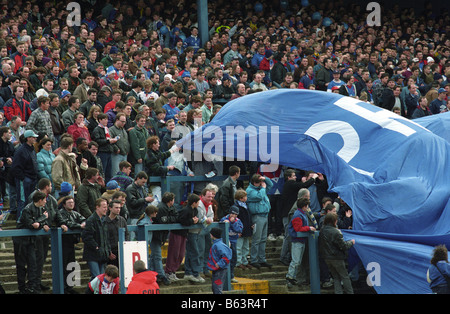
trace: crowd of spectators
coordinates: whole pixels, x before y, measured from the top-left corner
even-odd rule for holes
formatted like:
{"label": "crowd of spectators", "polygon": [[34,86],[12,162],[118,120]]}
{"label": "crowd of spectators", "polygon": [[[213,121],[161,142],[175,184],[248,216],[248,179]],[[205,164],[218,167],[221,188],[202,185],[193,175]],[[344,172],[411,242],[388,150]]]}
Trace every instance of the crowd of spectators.
{"label": "crowd of spectators", "polygon": [[[381,26],[369,26],[366,8],[342,0],[317,3],[278,1],[243,2],[239,1],[208,1],[208,41],[200,42],[196,1],[169,1],[141,0],[131,3],[117,1],[81,1],[81,25],[68,24],[72,13],[65,2],[3,1],[0,13],[0,137],[0,193],[19,218],[28,203],[43,204],[39,196],[34,200],[29,196],[37,189],[42,190],[38,182],[46,178],[51,184],[51,193],[57,201],[70,194],[75,202],[74,209],[86,219],[104,207],[98,199],[119,200],[121,211],[110,216],[111,221],[120,216],[134,224],[141,219],[147,205],[159,203],[147,181],[150,176],[227,174],[231,163],[218,160],[187,162],[174,146],[174,142],[210,121],[227,102],[251,93],[281,88],[312,89],[354,97],[412,119],[450,111],[450,27],[448,9],[437,10],[427,3],[422,10],[402,8],[395,4],[381,10]],[[270,238],[284,234],[280,201],[282,186],[276,185],[277,192],[268,193],[272,208],[269,217]],[[197,182],[193,185],[173,184],[174,204],[181,206],[191,192],[201,196],[207,182]],[[242,175],[258,173],[258,164],[230,162],[239,166]],[[271,179],[284,177],[279,171],[264,177]],[[323,199],[313,196],[317,206]],[[230,213],[225,211],[215,222]],[[300,171],[307,179],[309,174]]]}

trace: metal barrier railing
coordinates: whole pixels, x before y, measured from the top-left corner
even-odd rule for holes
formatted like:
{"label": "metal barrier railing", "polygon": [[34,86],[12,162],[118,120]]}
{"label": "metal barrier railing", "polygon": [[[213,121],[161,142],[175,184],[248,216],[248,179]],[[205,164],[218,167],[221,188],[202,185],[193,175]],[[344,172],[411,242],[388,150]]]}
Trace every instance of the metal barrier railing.
{"label": "metal barrier railing", "polygon": [[[49,232],[41,230],[32,230],[22,229],[4,230],[0,231],[0,237],[43,236],[48,236],[50,232],[51,239],[52,273],[52,286],[54,294],[64,294],[62,247],[62,235],[71,234],[80,234],[81,230],[69,230],[63,233],[62,228],[51,228]],[[313,294],[320,294],[320,274],[318,254],[318,239],[319,231],[307,233],[303,232],[298,233],[298,236],[307,238],[308,243],[309,257],[311,292]],[[130,232],[136,232],[138,241],[149,241],[149,232],[166,230],[164,231],[187,229],[198,229],[200,226],[191,226],[187,227],[180,224],[154,224],[143,226],[129,225],[127,227]],[[170,182],[182,182],[223,181],[229,176],[218,176],[210,178],[203,176],[168,176],[166,177],[149,177],[149,183],[161,183],[161,192],[170,191]],[[229,227],[229,223],[219,223],[215,222],[211,225],[221,228],[224,243],[228,243],[229,239],[228,235]],[[121,289],[122,293],[125,293],[123,266],[123,256],[119,258]],[[123,243],[125,240],[125,229],[121,228],[119,231],[119,244],[123,252]],[[229,269],[224,287],[224,291],[231,290],[231,276]],[[238,180],[248,180],[248,176],[243,175]]]}
{"label": "metal barrier railing", "polygon": [[[0,237],[42,236],[48,236],[50,232],[51,242],[52,283],[52,289],[54,294],[64,294],[63,270],[62,245],[62,235],[71,234],[80,234],[81,230],[70,230],[63,232],[61,228],[51,228],[48,233],[42,230],[30,230],[22,229],[4,230],[0,231]],[[310,285],[312,294],[320,294],[320,273],[318,259],[318,231],[311,233],[298,233],[298,237],[306,237],[308,241],[310,273]],[[192,226],[186,227],[179,224],[155,224],[151,225],[141,226],[131,225],[127,226],[129,232],[136,232],[138,241],[144,241],[149,242],[149,232],[167,230],[165,231],[187,229],[198,229],[198,226]],[[224,243],[228,243],[229,239],[228,235],[229,227],[229,223],[220,223],[214,222],[211,225],[222,229],[223,239]],[[124,280],[124,263],[123,256],[119,256],[120,281],[121,287],[121,294],[126,292]],[[125,240],[125,228],[119,228],[119,246],[123,252],[123,243]],[[224,286],[224,291],[231,291],[231,276],[229,268],[226,282]]]}

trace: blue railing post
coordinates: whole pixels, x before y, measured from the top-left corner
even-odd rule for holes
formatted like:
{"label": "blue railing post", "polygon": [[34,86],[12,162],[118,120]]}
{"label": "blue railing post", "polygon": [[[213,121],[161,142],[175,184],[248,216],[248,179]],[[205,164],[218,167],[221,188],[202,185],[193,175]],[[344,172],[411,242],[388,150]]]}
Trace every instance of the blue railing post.
{"label": "blue railing post", "polygon": [[[145,241],[147,244],[147,253],[149,250],[149,246],[152,239],[153,233],[152,231],[149,231],[149,225],[140,225],[138,226],[137,227],[137,241]],[[147,265],[150,265],[150,254],[147,254],[146,259],[147,257]],[[152,232],[151,236],[149,236],[149,232]]]}
{"label": "blue railing post", "polygon": [[51,244],[52,266],[52,286],[53,294],[64,294],[64,275],[62,251],[62,228],[53,228],[50,230],[51,236]]}
{"label": "blue railing post", "polygon": [[310,285],[312,294],[320,294],[320,270],[319,266],[318,247],[318,240],[319,232],[315,231],[315,232],[309,234],[308,237],[309,259],[310,273]]}
{"label": "blue railing post", "polygon": [[321,294],[320,287],[320,271],[319,264],[318,247],[318,243],[319,231],[313,232],[297,232],[298,237],[302,237],[307,239],[308,243],[308,248],[310,275],[310,284],[311,294]]}
{"label": "blue railing post", "polygon": [[125,229],[123,228],[119,228],[119,252],[122,254],[119,254],[119,262],[120,282],[120,291],[121,295],[126,293],[125,282],[124,260],[124,256],[123,252],[124,248],[123,244],[125,240]]}
{"label": "blue railing post", "polygon": [[[218,227],[222,230],[222,238],[223,242],[227,245],[229,244],[229,223],[227,222],[223,223],[218,223]],[[231,286],[231,269],[232,268],[228,267],[227,272],[227,279],[223,287],[223,290],[226,291],[230,291],[232,287]]]}

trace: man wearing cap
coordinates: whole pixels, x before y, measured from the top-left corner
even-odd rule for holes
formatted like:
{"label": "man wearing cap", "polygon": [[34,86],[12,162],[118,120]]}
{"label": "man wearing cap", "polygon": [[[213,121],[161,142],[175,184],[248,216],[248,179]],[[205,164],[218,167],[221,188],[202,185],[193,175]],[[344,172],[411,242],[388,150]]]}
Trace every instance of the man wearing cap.
{"label": "man wearing cap", "polygon": [[114,70],[115,69],[108,69],[105,76],[101,78],[100,83],[101,88],[105,87],[110,87],[111,83],[111,81],[115,79],[116,73]]}
{"label": "man wearing cap", "polygon": [[446,108],[446,99],[447,93],[445,89],[443,88],[439,88],[438,91],[438,97],[430,103],[429,108],[432,114],[437,114],[443,112]]}
{"label": "man wearing cap", "polygon": [[62,118],[62,114],[69,108],[68,103],[69,97],[70,99],[71,94],[68,90],[64,89],[63,89],[60,94],[59,97],[59,104],[57,108],[58,113],[61,115],[61,119]]}
{"label": "man wearing cap", "polygon": [[104,66],[106,70],[109,67],[113,64],[113,60],[119,52],[117,47],[116,46],[112,46],[109,51],[109,54],[102,59],[101,58],[101,62]]}
{"label": "man wearing cap", "polygon": [[[338,70],[334,70],[333,73],[333,80],[328,84],[327,88],[327,92],[332,92],[337,89],[339,90],[340,87],[346,83],[340,79],[340,71]],[[307,70],[312,69],[312,66],[309,66]],[[367,73],[368,74],[369,74],[368,70]],[[365,86],[365,83],[364,84]]]}
{"label": "man wearing cap", "polygon": [[34,190],[36,186],[38,175],[37,166],[37,156],[34,147],[38,135],[31,130],[28,130],[24,132],[25,143],[19,147],[14,156],[13,162],[11,166],[11,174],[15,181],[17,200],[17,219],[19,219],[22,211],[27,201],[29,196]]}

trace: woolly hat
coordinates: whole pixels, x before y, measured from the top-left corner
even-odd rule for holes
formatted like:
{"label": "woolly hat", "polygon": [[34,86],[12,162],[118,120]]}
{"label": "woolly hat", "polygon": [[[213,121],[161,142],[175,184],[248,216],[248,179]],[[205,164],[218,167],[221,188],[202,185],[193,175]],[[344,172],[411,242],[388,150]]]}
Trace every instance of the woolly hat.
{"label": "woolly hat", "polygon": [[62,182],[60,188],[60,193],[68,193],[72,192],[72,185],[68,182]]}
{"label": "woolly hat", "polygon": [[116,180],[110,180],[107,184],[106,186],[107,190],[113,190],[119,188],[119,186]]}
{"label": "woolly hat", "polygon": [[219,228],[218,228],[215,227],[211,229],[210,233],[213,237],[217,239],[222,237],[222,230]]}
{"label": "woolly hat", "polygon": [[235,214],[238,215],[239,213],[239,208],[237,206],[233,205],[230,207],[230,212],[231,214]]}

